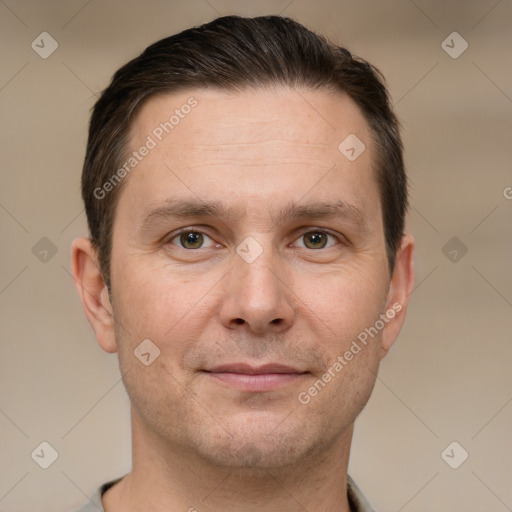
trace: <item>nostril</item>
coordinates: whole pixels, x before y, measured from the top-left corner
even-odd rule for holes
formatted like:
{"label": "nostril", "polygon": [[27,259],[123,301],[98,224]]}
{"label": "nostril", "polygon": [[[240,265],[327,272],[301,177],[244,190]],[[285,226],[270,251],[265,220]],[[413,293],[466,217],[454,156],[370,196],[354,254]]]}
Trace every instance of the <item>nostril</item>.
{"label": "nostril", "polygon": [[277,318],[271,321],[272,324],[280,325],[278,324],[282,323],[282,319],[281,318]]}
{"label": "nostril", "polygon": [[245,323],[245,321],[241,318],[237,318],[236,320],[235,318],[235,323],[239,325],[241,325]]}

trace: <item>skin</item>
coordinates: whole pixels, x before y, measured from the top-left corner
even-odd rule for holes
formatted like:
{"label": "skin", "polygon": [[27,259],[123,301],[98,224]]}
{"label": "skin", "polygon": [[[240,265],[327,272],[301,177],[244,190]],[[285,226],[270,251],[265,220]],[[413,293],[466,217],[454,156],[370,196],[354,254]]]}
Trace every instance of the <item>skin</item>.
{"label": "skin", "polygon": [[[380,362],[395,341],[402,325],[413,284],[413,238],[404,234],[392,276],[389,272],[379,195],[373,168],[375,152],[368,125],[355,103],[339,93],[275,87],[234,93],[204,89],[154,97],[142,108],[131,129],[131,148],[139,148],[156,127],[193,95],[199,104],[133,169],[123,185],[113,227],[112,288],[110,297],[97,265],[98,257],[87,238],[76,239],[72,247],[72,271],[84,308],[102,350],[118,353],[123,380],[131,401],[133,471],[102,497],[106,512],[146,510],[161,511],[348,511],[346,478],[354,421],[371,394]],[[216,365],[237,362],[258,366],[269,363],[284,364],[305,372],[275,390],[246,392],[203,371]],[[403,307],[308,404],[299,403],[298,394],[309,389],[348,350],[356,336],[377,321],[395,303]],[[339,200],[351,205],[361,214],[314,218],[279,218],[279,212],[291,204],[334,203]],[[236,212],[236,216],[189,216],[182,218],[163,216],[161,207],[183,200],[215,201]],[[355,134],[367,149],[352,163],[337,148],[349,134]],[[161,354],[147,367],[134,356],[134,349],[146,338],[159,348]],[[235,251],[248,236],[256,240],[263,252],[250,264]],[[175,236],[181,227],[203,234],[195,246]]]}

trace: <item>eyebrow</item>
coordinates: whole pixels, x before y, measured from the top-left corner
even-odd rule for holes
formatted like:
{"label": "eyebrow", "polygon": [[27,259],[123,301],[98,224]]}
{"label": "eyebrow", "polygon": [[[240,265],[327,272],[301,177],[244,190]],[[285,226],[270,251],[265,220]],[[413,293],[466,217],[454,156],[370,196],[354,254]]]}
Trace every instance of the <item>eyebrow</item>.
{"label": "eyebrow", "polygon": [[[142,215],[139,226],[142,231],[150,229],[153,225],[171,218],[184,219],[193,217],[210,218],[218,218],[235,222],[239,221],[245,213],[243,209],[227,206],[219,202],[190,199],[169,198],[161,205],[148,211]],[[327,202],[315,202],[300,204],[292,201],[274,213],[268,212],[275,226],[280,223],[291,222],[299,220],[318,220],[323,219],[328,220],[336,218],[348,221],[362,229],[367,226],[367,217],[358,207],[344,201],[340,200],[331,203]]]}
{"label": "eyebrow", "polygon": [[276,223],[290,222],[298,220],[308,220],[323,219],[327,220],[335,218],[340,218],[351,222],[362,227],[366,224],[366,217],[360,209],[345,201],[339,200],[333,203],[317,202],[307,203],[302,205],[292,202],[283,208],[274,216],[271,215],[272,220]]}

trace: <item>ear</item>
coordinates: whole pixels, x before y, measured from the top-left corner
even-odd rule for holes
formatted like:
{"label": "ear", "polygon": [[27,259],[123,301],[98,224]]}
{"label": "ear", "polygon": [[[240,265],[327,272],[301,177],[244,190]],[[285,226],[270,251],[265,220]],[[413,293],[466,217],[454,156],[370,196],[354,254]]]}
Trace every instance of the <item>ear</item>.
{"label": "ear", "polygon": [[81,299],[82,305],[89,322],[93,329],[100,347],[107,352],[112,353],[117,351],[115,337],[113,311],[110,301],[108,290],[97,263],[97,252],[88,238],[81,237],[73,240],[71,248],[71,269],[74,282]]}
{"label": "ear", "polygon": [[382,342],[381,359],[386,355],[397,338],[403,324],[405,317],[408,303],[414,284],[414,265],[413,261],[414,251],[414,240],[412,236],[408,234],[404,234],[396,256],[394,269],[387,298],[386,311],[389,317],[393,316],[386,325],[383,331]]}

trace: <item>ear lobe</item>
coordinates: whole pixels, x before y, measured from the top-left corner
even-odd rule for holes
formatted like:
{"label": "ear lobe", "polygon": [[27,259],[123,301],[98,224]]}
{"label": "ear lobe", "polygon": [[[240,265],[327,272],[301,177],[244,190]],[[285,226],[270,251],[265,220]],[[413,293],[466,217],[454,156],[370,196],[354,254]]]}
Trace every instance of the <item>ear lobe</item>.
{"label": "ear lobe", "polygon": [[117,352],[114,327],[113,311],[110,301],[108,290],[97,263],[97,251],[92,245],[90,239],[83,237],[73,240],[71,248],[71,268],[73,279],[81,300],[84,311],[95,333],[99,346],[107,352],[112,353]]}
{"label": "ear lobe", "polygon": [[381,359],[386,355],[393,344],[396,340],[404,322],[409,299],[413,289],[414,283],[414,240],[412,236],[408,234],[404,234],[402,238],[401,244],[396,256],[395,265],[388,294],[386,309],[391,315],[395,312],[391,319],[387,324],[383,332],[381,351]]}

